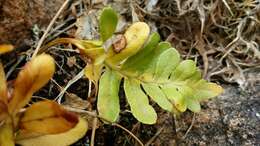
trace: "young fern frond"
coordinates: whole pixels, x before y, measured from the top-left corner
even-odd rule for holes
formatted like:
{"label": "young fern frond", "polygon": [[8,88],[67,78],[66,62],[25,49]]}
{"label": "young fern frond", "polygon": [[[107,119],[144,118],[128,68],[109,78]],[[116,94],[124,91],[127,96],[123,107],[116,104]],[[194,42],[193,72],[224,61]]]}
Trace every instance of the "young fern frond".
{"label": "young fern frond", "polygon": [[[155,48],[146,47],[153,43],[148,41],[146,45],[143,47],[142,52],[150,52],[141,57],[137,54],[129,58],[137,63],[132,65],[127,59],[120,69],[113,69],[124,78],[124,88],[129,105],[134,116],[140,121],[147,124],[152,124],[156,122],[156,116],[155,112],[149,104],[148,100],[148,96],[162,108],[170,112],[176,111],[176,108],[179,112],[183,112],[188,109],[194,112],[200,112],[200,101],[219,95],[222,92],[222,88],[214,83],[210,83],[202,79],[199,69],[196,66],[194,61],[188,60],[181,61],[179,53],[166,42],[161,42]],[[105,109],[108,112],[107,108],[98,106],[99,110]],[[149,40],[153,40],[154,35],[153,34]],[[103,82],[100,82],[99,86],[102,86]],[[106,92],[113,92],[110,90],[106,90]],[[114,104],[105,104],[107,105],[111,106]],[[138,64],[140,62],[142,66]],[[100,106],[104,106],[104,103]],[[116,117],[112,118],[116,120]],[[145,59],[150,61],[143,60]]]}
{"label": "young fern frond", "polygon": [[[170,112],[183,112],[188,109],[194,112],[200,112],[200,101],[214,97],[222,93],[222,88],[216,84],[208,82],[201,77],[200,70],[196,67],[196,63],[191,60],[182,60],[178,51],[167,42],[160,42],[160,37],[158,33],[150,33],[150,28],[145,22],[136,22],[129,27],[123,36],[126,41],[126,46],[118,52],[112,45],[105,51],[98,51],[97,48],[103,48],[101,44],[95,46],[87,45],[81,45],[84,41],[89,43],[92,41],[80,40],[67,41],[64,43],[71,43],[77,46],[81,51],[82,55],[86,56],[93,60],[86,68],[86,76],[95,83],[98,88],[97,110],[100,116],[109,121],[114,122],[118,119],[120,110],[119,97],[120,82],[124,81],[124,89],[127,101],[129,103],[131,111],[134,117],[141,122],[147,124],[154,124],[157,119],[157,115],[154,109],[149,103],[149,97],[162,108]],[[114,33],[118,20],[117,15],[112,8],[105,8],[101,14],[99,25],[101,42],[105,43],[110,40]],[[108,25],[112,29],[107,29]],[[107,19],[108,15],[111,19]]]}

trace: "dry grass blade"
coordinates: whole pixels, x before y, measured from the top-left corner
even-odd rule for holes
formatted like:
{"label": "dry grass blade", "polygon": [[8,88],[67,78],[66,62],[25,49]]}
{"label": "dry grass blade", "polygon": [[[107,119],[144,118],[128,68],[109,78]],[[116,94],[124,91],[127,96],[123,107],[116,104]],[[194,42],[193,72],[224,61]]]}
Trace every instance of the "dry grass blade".
{"label": "dry grass blade", "polygon": [[59,94],[55,99],[60,104],[62,100],[62,98],[68,88],[74,83],[80,79],[84,76],[84,70],[81,70],[78,74],[69,81],[66,86],[62,89],[61,90]]}
{"label": "dry grass blade", "polygon": [[[144,7],[140,5],[137,7],[144,16],[150,20],[157,22],[157,26],[162,35],[170,41],[171,41],[175,48],[188,58],[200,59],[200,55],[204,62],[199,64],[204,66],[204,75],[209,79],[216,76],[220,76],[227,79],[235,75],[235,70],[242,70],[255,67],[259,61],[260,56],[259,49],[260,38],[259,37],[259,18],[260,6],[259,1],[254,0],[242,1],[234,1],[220,0],[216,1],[210,0],[206,1],[192,0],[181,1],[179,0],[171,1],[161,0],[163,1],[158,1],[158,3],[153,11],[146,12]],[[198,48],[199,56],[197,52],[191,51],[198,42],[198,38],[202,38],[204,50]],[[217,67],[222,71],[217,75],[210,75],[215,69],[215,60],[219,60],[217,64],[221,66]],[[230,70],[222,70],[224,68],[228,66],[224,63],[227,61],[232,62],[232,58],[239,64],[235,65],[229,66]],[[241,64],[248,64],[249,62],[255,66],[245,66]],[[232,82],[236,82],[233,79]]]}
{"label": "dry grass blade", "polygon": [[67,5],[68,4],[70,0],[66,0],[60,8],[56,14],[53,18],[45,31],[43,35],[39,41],[35,50],[32,56],[33,59],[37,54],[40,49],[40,48],[48,34],[48,33],[54,24],[56,20]]}
{"label": "dry grass blade", "polygon": [[113,125],[120,128],[121,129],[125,131],[129,134],[142,146],[144,146],[144,145],[139,138],[138,138],[130,131],[124,127],[119,124],[115,123],[112,123],[105,119],[99,116],[94,112],[91,112],[79,109],[69,107],[65,107],[67,110],[78,113],[87,114],[90,116],[92,116],[100,119],[112,124]]}

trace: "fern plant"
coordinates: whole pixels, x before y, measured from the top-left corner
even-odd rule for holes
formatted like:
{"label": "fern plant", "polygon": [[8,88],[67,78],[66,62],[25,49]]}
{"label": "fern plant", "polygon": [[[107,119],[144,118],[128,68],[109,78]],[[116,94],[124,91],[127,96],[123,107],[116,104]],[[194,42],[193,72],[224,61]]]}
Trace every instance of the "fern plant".
{"label": "fern plant", "polygon": [[163,109],[175,113],[184,112],[188,109],[194,112],[200,112],[200,102],[218,95],[222,92],[222,88],[218,85],[202,79],[200,70],[196,67],[196,63],[191,60],[182,60],[177,50],[171,46],[170,42],[160,41],[160,35],[155,32],[151,33],[148,25],[143,22],[138,22],[134,23],[127,29],[123,35],[114,35],[118,20],[118,15],[112,8],[108,7],[103,9],[99,22],[100,40],[82,40],[71,38],[58,38],[45,46],[48,47],[61,43],[70,43],[75,45],[80,51],[82,55],[88,57],[88,64],[85,68],[85,74],[95,85],[98,90],[97,101],[97,109],[100,116],[109,121],[114,122],[118,120],[120,109],[119,96],[120,84],[123,80],[123,86],[127,101],[129,103],[131,111],[134,117],[141,122],[147,124],[154,124],[157,119],[157,115],[154,109],[149,103],[149,98],[158,104]]}

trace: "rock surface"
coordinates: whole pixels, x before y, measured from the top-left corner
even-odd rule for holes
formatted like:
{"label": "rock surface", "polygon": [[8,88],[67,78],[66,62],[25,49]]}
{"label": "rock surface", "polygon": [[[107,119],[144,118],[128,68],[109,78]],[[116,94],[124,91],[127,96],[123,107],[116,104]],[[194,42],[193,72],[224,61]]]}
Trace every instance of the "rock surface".
{"label": "rock surface", "polygon": [[[236,85],[230,84],[225,84],[221,86],[226,90],[222,95],[214,99],[207,101],[202,104],[202,109],[200,113],[196,114],[194,122],[192,128],[188,133],[184,139],[185,134],[192,122],[193,113],[185,112],[180,118],[176,120],[177,136],[177,141],[175,141],[176,137],[173,136],[174,131],[173,129],[172,118],[166,114],[162,115],[156,127],[158,132],[162,126],[164,127],[161,133],[159,134],[154,143],[155,146],[164,146],[173,145],[173,142],[179,143],[176,145],[184,146],[188,145],[189,146],[256,146],[260,145],[260,92],[260,85],[258,81],[254,85],[243,90]],[[254,74],[255,80],[258,80],[259,73]],[[160,123],[161,120],[164,123]],[[248,82],[250,79],[248,77]]]}
{"label": "rock surface", "polygon": [[30,44],[28,42],[31,38],[32,31],[31,30],[33,26],[33,25],[37,25],[41,28],[42,28],[46,27],[51,19],[55,14],[64,1],[62,0],[0,0],[0,44],[3,43],[11,43],[19,47]]}
{"label": "rock surface", "polygon": [[259,114],[260,110],[260,96],[258,91],[260,90],[260,86],[256,86],[257,91],[250,91],[246,92],[234,86],[224,86],[226,92],[221,96],[207,103],[206,106],[208,106],[207,110],[203,110],[197,117],[193,128],[186,138],[185,143],[189,145],[195,144],[198,145],[246,145],[250,146],[255,145],[259,145],[260,133],[260,124],[259,126],[260,118]]}

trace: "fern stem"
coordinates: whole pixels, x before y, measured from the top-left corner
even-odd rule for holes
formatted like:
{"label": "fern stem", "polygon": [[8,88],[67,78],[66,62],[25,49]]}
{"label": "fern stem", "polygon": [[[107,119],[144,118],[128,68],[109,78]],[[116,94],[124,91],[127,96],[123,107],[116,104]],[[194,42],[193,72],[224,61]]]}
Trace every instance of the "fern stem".
{"label": "fern stem", "polygon": [[176,82],[175,82],[168,80],[162,81],[148,80],[144,80],[144,79],[140,77],[134,76],[132,74],[125,72],[124,72],[118,67],[110,63],[106,62],[105,61],[105,65],[111,69],[116,71],[117,73],[126,78],[132,78],[144,83],[158,84],[162,85],[171,84],[175,83],[176,86],[181,85],[183,85],[183,82],[182,81]]}

